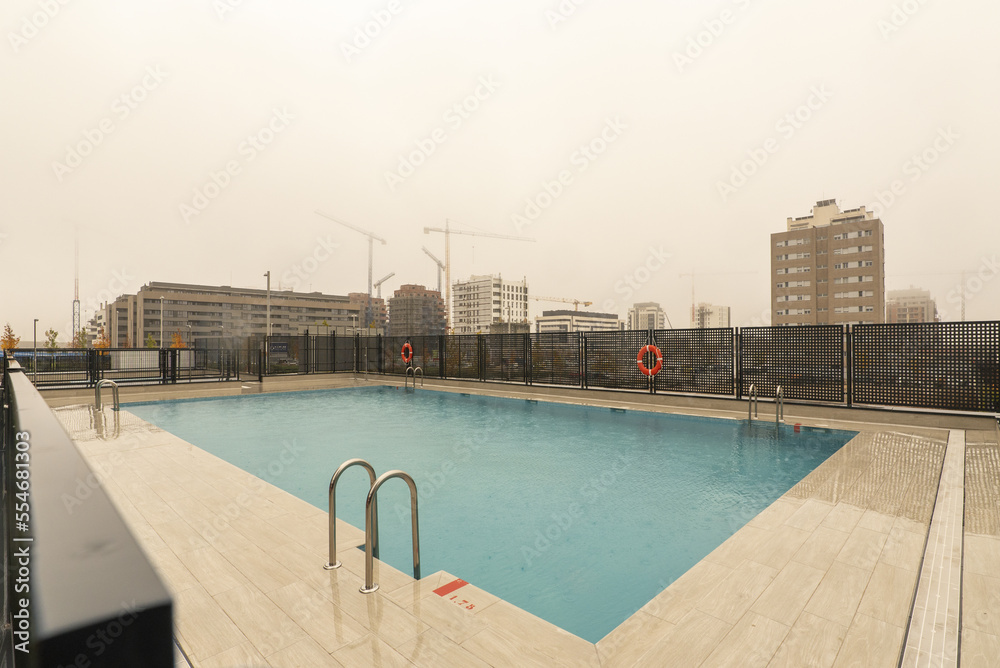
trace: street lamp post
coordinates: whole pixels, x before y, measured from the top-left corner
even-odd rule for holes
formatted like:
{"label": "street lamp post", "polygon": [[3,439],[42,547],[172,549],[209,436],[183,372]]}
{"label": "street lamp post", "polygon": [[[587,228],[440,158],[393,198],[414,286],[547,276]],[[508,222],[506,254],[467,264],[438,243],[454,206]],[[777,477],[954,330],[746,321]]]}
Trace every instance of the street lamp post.
{"label": "street lamp post", "polygon": [[164,313],[164,298],[162,295],[160,298],[161,311],[160,314],[160,329],[159,346],[161,349],[164,347],[163,342]]}

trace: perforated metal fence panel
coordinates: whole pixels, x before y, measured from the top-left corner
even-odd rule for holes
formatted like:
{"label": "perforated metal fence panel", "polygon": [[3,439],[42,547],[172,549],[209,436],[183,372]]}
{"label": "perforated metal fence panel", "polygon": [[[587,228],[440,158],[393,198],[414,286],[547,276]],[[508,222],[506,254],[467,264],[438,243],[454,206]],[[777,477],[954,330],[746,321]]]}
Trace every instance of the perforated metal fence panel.
{"label": "perforated metal fence panel", "polygon": [[382,347],[382,337],[378,335],[374,336],[357,336],[359,357],[358,360],[358,370],[362,372],[366,370],[370,373],[377,373],[379,370],[380,358]]}
{"label": "perforated metal fence panel", "polygon": [[844,329],[838,325],[774,327],[744,327],[740,331],[741,367],[741,394],[747,396],[751,385],[755,385],[758,397],[774,397],[778,386],[782,387],[784,398],[829,402],[843,402],[845,397],[844,352]]}
{"label": "perforated metal fence panel", "polygon": [[335,336],[333,341],[334,347],[334,371],[353,371],[357,368],[356,363],[356,350],[355,337],[351,336]]}
{"label": "perforated metal fence panel", "polygon": [[445,376],[451,378],[480,378],[479,335],[473,334],[469,335],[456,335],[446,337],[445,358]]}
{"label": "perforated metal fence panel", "polygon": [[633,330],[608,332],[584,332],[586,361],[586,383],[588,387],[595,387],[617,389],[648,389],[648,378],[638,370],[637,359],[638,352],[648,343],[649,330]]}
{"label": "perforated metal fence panel", "polygon": [[482,336],[483,354],[483,371],[485,380],[515,382],[525,382],[528,365],[527,355],[528,351],[526,334],[490,334]]}
{"label": "perforated metal fence panel", "polygon": [[1000,412],[1000,322],[957,322],[953,323],[923,323],[856,325],[852,328],[853,386],[853,403],[994,412]]}
{"label": "perforated metal fence panel", "polygon": [[531,383],[543,384],[581,386],[581,377],[580,355],[581,351],[581,335],[577,333],[538,333],[530,335],[530,345]]}
{"label": "perforated metal fence panel", "polygon": [[656,391],[733,395],[734,386],[734,337],[732,328],[719,329],[654,330],[653,342],[660,349],[663,359],[663,367],[654,379]]}

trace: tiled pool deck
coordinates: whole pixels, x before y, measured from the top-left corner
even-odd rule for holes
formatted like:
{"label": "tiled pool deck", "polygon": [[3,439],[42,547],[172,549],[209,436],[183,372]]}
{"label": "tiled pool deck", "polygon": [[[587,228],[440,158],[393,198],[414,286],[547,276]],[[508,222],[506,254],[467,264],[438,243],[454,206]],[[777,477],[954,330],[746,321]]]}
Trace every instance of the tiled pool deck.
{"label": "tiled pool deck", "polygon": [[[457,578],[441,571],[418,581],[384,564],[376,564],[377,593],[360,594],[365,569],[361,551],[350,548],[364,542],[361,530],[338,522],[341,569],[326,572],[327,513],[123,411],[115,419],[112,410],[97,414],[78,397],[47,397],[112,498],[174,595],[178,666],[592,666],[952,666],[959,649],[962,666],[1000,666],[1000,453],[996,430],[955,428],[942,416],[940,428],[859,424],[812,416],[797,418],[795,406],[787,407],[786,421],[859,430],[858,436],[719,547],[596,645],[578,638],[468,583],[456,600],[433,592]],[[122,391],[125,401],[242,392],[259,387],[248,385]],[[339,377],[267,384],[268,389],[298,389],[354,383]],[[670,411],[663,405],[645,406],[646,398],[619,394],[598,403]],[[583,394],[564,393],[538,398],[595,403]],[[744,417],[731,409],[684,410],[676,412]],[[476,385],[474,390],[509,395],[513,387]],[[447,384],[433,389],[470,391],[467,386]]]}

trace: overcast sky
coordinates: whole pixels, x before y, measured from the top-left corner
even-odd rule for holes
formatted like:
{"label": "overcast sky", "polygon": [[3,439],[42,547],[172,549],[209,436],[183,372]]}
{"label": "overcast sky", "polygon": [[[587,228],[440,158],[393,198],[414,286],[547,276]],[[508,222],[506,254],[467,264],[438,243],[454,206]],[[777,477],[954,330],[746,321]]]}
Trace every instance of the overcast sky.
{"label": "overcast sky", "polygon": [[[436,286],[436,268],[421,246],[444,258],[444,238],[422,230],[452,221],[457,228],[531,237],[535,242],[452,236],[452,279],[491,273],[528,281],[531,294],[594,301],[592,309],[626,313],[633,301],[660,301],[675,327],[688,324],[694,270],[696,300],[732,306],[733,325],[761,324],[769,309],[769,233],[785,230],[786,217],[807,215],[817,200],[836,197],[842,208],[877,207],[885,224],[887,288],[918,286],[931,289],[947,319],[958,319],[959,271],[968,270],[968,319],[1000,319],[1000,230],[991,198],[999,175],[1000,7],[994,2],[724,0],[716,1],[509,0],[492,3],[445,0],[383,0],[333,3],[316,0],[6,0],[2,3],[0,194],[0,317],[28,342],[33,318],[68,335],[71,322],[74,234],[80,243],[80,295],[86,318],[99,301],[155,280],[264,288],[263,272],[272,271],[272,286],[339,294],[367,289],[366,238],[315,214],[317,209],[379,234],[389,243],[375,246],[374,278],[396,272],[383,286],[383,297],[405,282]],[[533,316],[561,304],[531,302]]]}

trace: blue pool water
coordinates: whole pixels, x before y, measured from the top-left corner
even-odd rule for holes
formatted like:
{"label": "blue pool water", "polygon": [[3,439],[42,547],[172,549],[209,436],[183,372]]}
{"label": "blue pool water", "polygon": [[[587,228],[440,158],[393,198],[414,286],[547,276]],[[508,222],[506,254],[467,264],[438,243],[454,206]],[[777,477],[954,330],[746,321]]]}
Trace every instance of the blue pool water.
{"label": "blue pool water", "polygon": [[[635,412],[426,391],[407,392],[389,386],[128,405],[131,412],[325,510],[330,475],[346,458],[363,457],[380,473],[399,468],[413,475],[419,490],[422,574],[446,570],[590,641],[597,642],[852,438],[856,432],[802,428],[798,434],[788,425]],[[404,572],[411,571],[408,489],[401,481],[390,481],[379,492],[381,557]],[[338,487],[338,516],[355,526],[363,528],[363,503],[369,480],[362,469],[348,470]]]}

